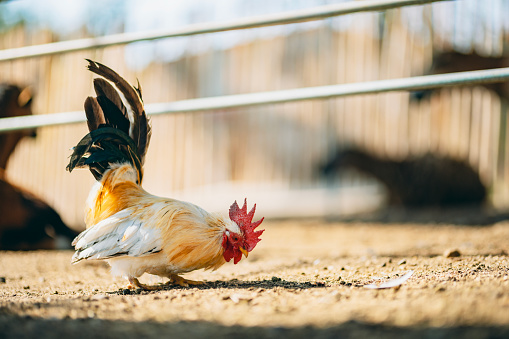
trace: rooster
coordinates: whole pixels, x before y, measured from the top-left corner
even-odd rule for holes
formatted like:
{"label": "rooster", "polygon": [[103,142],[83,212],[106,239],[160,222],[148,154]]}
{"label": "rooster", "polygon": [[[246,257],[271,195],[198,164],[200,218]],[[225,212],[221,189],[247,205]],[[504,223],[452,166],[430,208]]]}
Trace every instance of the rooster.
{"label": "rooster", "polygon": [[74,148],[67,169],[70,173],[75,168],[88,167],[97,181],[92,188],[86,203],[86,230],[77,236],[72,243],[76,251],[72,258],[72,264],[87,259],[107,260],[111,267],[112,275],[127,277],[131,288],[135,287],[149,290],[162,289],[163,285],[151,286],[140,283],[138,278],[145,273],[168,278],[168,283],[183,286],[196,285],[204,283],[185,279],[178,275],[198,269],[215,269],[232,260],[236,264],[256,247],[264,230],[255,230],[264,219],[252,223],[256,205],[247,213],[247,200],[241,209],[235,201],[229,209],[229,218],[218,214],[212,214],[193,204],[169,198],[157,197],[145,191],[141,186],[143,175],[143,164],[151,134],[151,127],[144,110],[141,87],[132,86],[114,71],[103,64],[88,60],[88,70],[102,77],[94,79],[95,97],[88,97],[84,104],[89,132]]}

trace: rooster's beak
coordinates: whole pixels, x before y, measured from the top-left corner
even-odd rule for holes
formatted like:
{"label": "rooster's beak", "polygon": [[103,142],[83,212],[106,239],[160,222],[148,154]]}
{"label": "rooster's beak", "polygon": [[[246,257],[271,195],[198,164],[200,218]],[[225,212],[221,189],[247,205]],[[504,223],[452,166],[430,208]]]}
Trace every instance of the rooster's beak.
{"label": "rooster's beak", "polygon": [[242,247],[239,247],[239,250],[244,254],[247,259],[248,256],[248,251]]}

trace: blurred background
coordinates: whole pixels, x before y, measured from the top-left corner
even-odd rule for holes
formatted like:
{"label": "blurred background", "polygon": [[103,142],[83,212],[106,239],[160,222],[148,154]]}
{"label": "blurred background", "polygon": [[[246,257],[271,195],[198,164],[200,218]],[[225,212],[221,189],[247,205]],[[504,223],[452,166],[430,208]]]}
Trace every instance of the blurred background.
{"label": "blurred background", "polygon": [[[387,203],[388,188],[368,174],[342,170],[332,177],[324,174],[324,166],[343,149],[357,148],[379,158],[401,161],[430,153],[464,161],[478,174],[487,191],[487,205],[503,211],[509,207],[509,162],[505,97],[503,88],[477,87],[448,88],[425,93],[400,92],[191,113],[152,116],[153,135],[145,166],[144,188],[153,194],[189,200],[209,210],[224,212],[233,201],[245,199],[258,205],[259,213],[273,218],[345,215],[372,210]],[[0,81],[31,86],[34,93],[32,108],[34,115],[82,110],[84,99],[93,93],[92,73],[85,71],[86,57],[110,66],[132,83],[139,79],[146,105],[186,99],[398,78],[456,71],[455,67],[464,61],[466,69],[503,67],[508,44],[509,2],[502,0],[462,0],[369,13],[362,13],[303,23],[158,40],[36,58],[0,62]],[[23,0],[0,2],[0,49],[4,49],[119,33],[185,26],[193,23],[221,21],[343,2],[339,0],[258,0],[118,1],[50,1]],[[36,138],[23,138],[9,159],[6,171],[8,180],[40,197],[55,209],[66,223],[75,229],[83,229],[84,203],[94,179],[88,171],[65,172],[70,150],[87,132],[86,123],[38,128]],[[452,61],[431,66],[433,61],[453,51]],[[476,57],[470,61],[461,59],[466,54]]]}

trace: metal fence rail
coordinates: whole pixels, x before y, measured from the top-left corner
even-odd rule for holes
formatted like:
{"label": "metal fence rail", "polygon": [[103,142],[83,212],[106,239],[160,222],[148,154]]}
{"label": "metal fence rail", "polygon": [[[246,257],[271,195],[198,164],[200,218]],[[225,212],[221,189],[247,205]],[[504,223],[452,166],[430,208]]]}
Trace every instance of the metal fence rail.
{"label": "metal fence rail", "polygon": [[[146,105],[147,112],[152,115],[168,113],[175,113],[212,110],[256,105],[271,104],[313,99],[322,99],[352,95],[369,94],[396,91],[407,91],[461,85],[468,85],[499,82],[509,80],[509,67],[496,69],[414,77],[345,84],[303,88],[287,90],[223,96],[185,100],[167,103],[151,104]],[[83,122],[87,120],[83,111],[69,112],[8,118],[0,119],[0,133],[10,131],[38,127]]]}
{"label": "metal fence rail", "polygon": [[323,19],[330,17],[360,12],[379,11],[406,6],[417,5],[452,0],[367,0],[363,1],[353,1],[345,3],[334,4],[306,9],[233,20],[228,22],[216,23],[204,23],[189,25],[178,29],[158,30],[143,32],[134,32],[60,42],[9,49],[0,51],[0,61],[5,61],[42,56],[58,54],[75,51],[98,48],[135,42],[165,38],[235,30],[293,23]]}

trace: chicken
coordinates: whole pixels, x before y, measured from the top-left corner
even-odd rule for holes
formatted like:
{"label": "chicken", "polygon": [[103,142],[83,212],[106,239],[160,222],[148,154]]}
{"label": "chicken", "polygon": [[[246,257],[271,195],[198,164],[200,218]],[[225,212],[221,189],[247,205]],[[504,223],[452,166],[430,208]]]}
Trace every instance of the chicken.
{"label": "chicken", "polygon": [[72,264],[88,258],[105,260],[110,264],[113,275],[127,277],[131,288],[136,287],[149,290],[162,288],[162,286],[151,286],[140,283],[138,278],[145,273],[168,278],[168,283],[186,286],[203,283],[182,278],[179,274],[201,269],[215,269],[232,260],[236,264],[256,247],[264,230],[255,230],[262,222],[264,218],[252,223],[256,205],[248,213],[246,200],[241,209],[235,201],[229,209],[229,217],[210,213],[193,204],[169,198],[157,197],[145,191],[141,186],[143,175],[143,164],[151,134],[151,128],[143,107],[142,94],[139,83],[137,88],[129,84],[113,70],[99,63],[87,59],[89,70],[103,78],[94,78],[95,97],[88,97],[85,102],[85,111],[90,132],[75,147],[67,168],[70,172],[75,168],[88,167],[97,181],[92,188],[86,203],[86,230],[77,236],[72,243],[76,251],[72,258]]}

